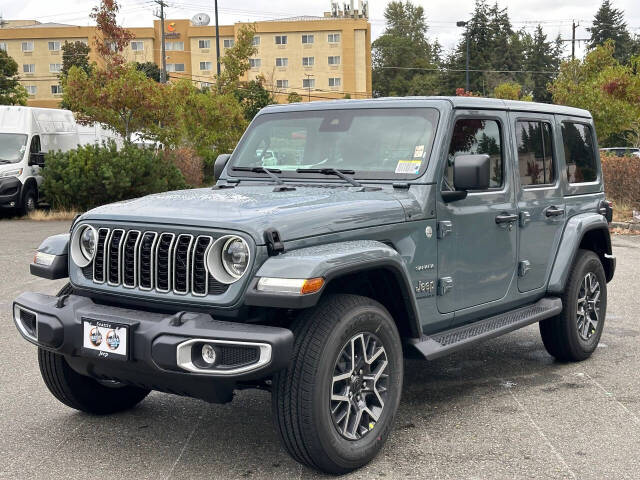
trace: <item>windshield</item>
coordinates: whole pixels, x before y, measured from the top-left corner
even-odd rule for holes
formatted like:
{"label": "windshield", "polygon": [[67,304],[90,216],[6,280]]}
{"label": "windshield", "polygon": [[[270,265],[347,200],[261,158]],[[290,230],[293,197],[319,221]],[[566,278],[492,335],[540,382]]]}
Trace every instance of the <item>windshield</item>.
{"label": "windshield", "polygon": [[412,179],[422,173],[428,162],[438,120],[438,110],[431,108],[379,108],[375,109],[348,109],[263,114],[257,118],[234,153],[231,167],[243,167],[266,167],[280,170],[282,177],[314,176],[307,172],[295,172],[299,169],[315,168],[349,170],[358,178],[383,179]]}
{"label": "windshield", "polygon": [[0,133],[0,164],[5,163],[15,163],[20,161],[23,157],[26,149],[27,135],[25,134]]}

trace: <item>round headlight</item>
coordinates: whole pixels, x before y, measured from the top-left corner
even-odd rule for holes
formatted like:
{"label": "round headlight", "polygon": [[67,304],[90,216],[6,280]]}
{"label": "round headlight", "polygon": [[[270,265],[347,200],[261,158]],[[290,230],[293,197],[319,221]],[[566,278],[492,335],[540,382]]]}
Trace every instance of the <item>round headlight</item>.
{"label": "round headlight", "polygon": [[83,268],[89,265],[92,261],[96,252],[97,234],[96,229],[89,225],[83,225],[76,229],[73,233],[70,244],[70,249],[72,260],[78,267]]}
{"label": "round headlight", "polygon": [[249,267],[251,254],[249,246],[245,240],[240,237],[233,235],[227,235],[217,239],[209,250],[207,257],[207,266],[210,273],[217,281],[226,284],[231,284],[237,281],[245,274]]}
{"label": "round headlight", "polygon": [[248,246],[243,239],[236,237],[232,237],[227,240],[222,249],[222,262],[225,269],[230,275],[236,278],[240,278],[247,269],[250,255]]}

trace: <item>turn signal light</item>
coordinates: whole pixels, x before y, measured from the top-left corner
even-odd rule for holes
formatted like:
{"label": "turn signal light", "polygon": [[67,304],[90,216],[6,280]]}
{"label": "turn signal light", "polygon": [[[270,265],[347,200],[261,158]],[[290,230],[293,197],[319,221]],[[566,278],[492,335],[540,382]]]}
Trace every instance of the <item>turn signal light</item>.
{"label": "turn signal light", "polygon": [[321,277],[306,279],[277,278],[269,277],[263,277],[258,280],[257,289],[259,291],[271,293],[298,295],[305,295],[318,292],[324,286],[324,279]]}
{"label": "turn signal light", "polygon": [[324,283],[324,279],[320,277],[316,278],[306,279],[300,291],[301,296],[302,295],[314,293],[318,291],[323,287]]}

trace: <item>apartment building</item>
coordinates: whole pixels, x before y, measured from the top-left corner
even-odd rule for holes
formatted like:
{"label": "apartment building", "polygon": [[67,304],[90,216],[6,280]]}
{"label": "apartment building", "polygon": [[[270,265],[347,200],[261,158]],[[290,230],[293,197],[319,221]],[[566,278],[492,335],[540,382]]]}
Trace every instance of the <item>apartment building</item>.
{"label": "apartment building", "polygon": [[[256,54],[250,59],[251,67],[245,79],[250,81],[261,75],[265,80],[267,86],[281,102],[292,92],[300,94],[305,101],[348,97],[355,98],[371,98],[371,28],[366,16],[333,11],[319,17],[305,16],[253,23],[256,33],[254,39]],[[96,34],[95,28],[24,20],[8,21],[0,31],[0,47],[18,62],[21,82],[29,93],[28,105],[44,107],[58,107],[62,94],[58,78],[62,62],[62,45],[66,42],[82,41],[92,47],[90,59],[99,63],[93,47]],[[195,24],[189,19],[166,19],[165,24],[165,40],[166,62],[169,79],[188,78],[200,87],[215,84],[216,64],[215,26]],[[155,20],[153,27],[129,28],[135,37],[123,53],[128,61],[161,63],[161,33],[160,20]],[[243,23],[219,27],[221,56],[234,44],[236,36]]]}

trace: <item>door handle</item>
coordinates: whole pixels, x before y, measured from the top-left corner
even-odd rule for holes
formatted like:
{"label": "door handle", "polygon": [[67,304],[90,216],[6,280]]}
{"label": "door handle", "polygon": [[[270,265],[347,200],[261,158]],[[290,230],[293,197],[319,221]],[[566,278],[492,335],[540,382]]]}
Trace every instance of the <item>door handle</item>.
{"label": "door handle", "polygon": [[559,216],[564,215],[565,211],[565,209],[554,207],[556,206],[550,206],[544,210],[546,217]]}
{"label": "door handle", "polygon": [[516,214],[508,214],[504,213],[495,217],[495,220],[496,224],[500,224],[507,223],[515,222],[520,217]]}

